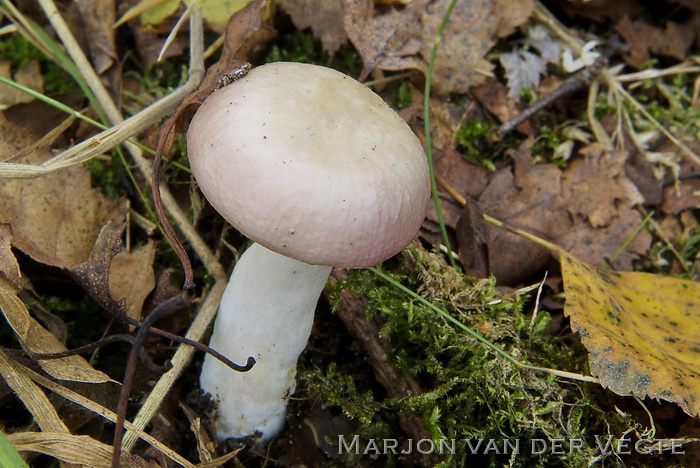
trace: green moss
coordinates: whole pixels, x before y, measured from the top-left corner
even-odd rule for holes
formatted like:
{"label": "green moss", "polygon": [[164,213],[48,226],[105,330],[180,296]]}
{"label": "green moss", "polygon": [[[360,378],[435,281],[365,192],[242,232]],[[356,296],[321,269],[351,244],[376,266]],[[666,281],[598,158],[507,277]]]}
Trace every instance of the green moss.
{"label": "green moss", "polygon": [[560,132],[553,129],[546,125],[543,125],[538,128],[537,138],[532,148],[532,154],[545,160],[556,164],[562,167],[566,165],[566,161],[555,158],[555,153],[563,142]]}
{"label": "green moss", "polygon": [[14,65],[20,68],[26,65],[31,61],[37,59],[42,60],[46,59],[45,55],[40,51],[20,34],[13,34],[0,41],[0,58],[2,59],[11,61]]}
{"label": "green moss", "polygon": [[362,60],[358,53],[349,45],[343,45],[331,58],[323,49],[321,42],[314,38],[309,29],[281,33],[272,41],[262,63],[282,61],[301,62],[320,65],[336,69],[352,76],[357,76],[362,68]]}
{"label": "green moss", "polygon": [[0,41],[0,59],[11,61],[14,67],[19,68],[23,67],[33,60],[40,60],[44,79],[45,93],[50,94],[64,94],[78,89],[76,83],[56,64],[48,59],[44,54],[21,35],[19,34],[13,34]]}
{"label": "green moss", "polygon": [[413,103],[412,88],[408,82],[401,82],[396,91],[396,96],[394,102],[395,107],[400,109],[410,107]]}
{"label": "green moss", "polygon": [[466,159],[476,164],[482,165],[486,167],[490,170],[495,170],[495,165],[491,158],[494,153],[493,143],[489,137],[494,128],[492,123],[479,119],[473,118],[467,120],[456,133],[457,141],[460,152]]}
{"label": "green moss", "polygon": [[[305,372],[303,379],[313,397],[326,403],[339,406],[348,416],[358,419],[363,425],[356,433],[365,441],[368,427],[382,427],[394,437],[402,438],[392,416],[398,414],[420,414],[434,439],[448,438],[456,440],[456,455],[446,455],[443,466],[465,466],[476,461],[484,466],[498,466],[509,463],[508,456],[493,453],[478,459],[471,455],[466,441],[516,439],[526,446],[533,439],[585,439],[588,443],[582,450],[563,455],[533,454],[526,450],[512,460],[512,466],[526,467],[547,466],[554,456],[558,466],[585,466],[585,462],[596,455],[596,444],[591,434],[619,436],[630,423],[625,417],[603,412],[596,402],[597,387],[561,379],[548,374],[518,368],[401,291],[383,281],[370,271],[356,271],[331,291],[332,302],[344,287],[368,297],[367,317],[380,316],[384,325],[379,333],[388,343],[388,357],[399,373],[417,376],[426,392],[405,398],[381,399],[369,392],[359,392],[354,381],[347,376],[339,376],[334,366]],[[522,362],[576,372],[587,372],[586,353],[573,335],[557,339],[542,333],[549,323],[549,315],[541,312],[534,328],[530,330],[530,316],[523,313],[525,298],[517,295],[505,295],[499,292],[492,279],[469,281],[448,267],[441,256],[414,249],[409,251],[400,267],[388,274],[441,308]]]}
{"label": "green moss", "polygon": [[99,187],[107,198],[113,199],[117,199],[125,195],[126,191],[125,183],[126,171],[118,155],[113,152],[109,159],[94,158],[85,162],[91,173],[92,183],[93,187]]}

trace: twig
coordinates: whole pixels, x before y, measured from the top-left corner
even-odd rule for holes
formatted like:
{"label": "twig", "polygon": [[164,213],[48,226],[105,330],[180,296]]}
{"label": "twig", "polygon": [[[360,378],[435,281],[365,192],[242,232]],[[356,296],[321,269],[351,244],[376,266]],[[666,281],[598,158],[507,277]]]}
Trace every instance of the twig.
{"label": "twig", "polygon": [[[155,365],[145,352],[143,347],[137,342],[135,337],[127,334],[113,334],[92,343],[65,351],[48,353],[38,353],[28,348],[24,343],[20,341],[23,350],[31,359],[36,360],[58,359],[70,356],[83,354],[94,350],[115,342],[129,342],[132,346],[139,345],[139,356],[152,371],[159,372],[170,369],[171,365],[166,368]],[[249,371],[256,362],[253,357],[249,357],[245,365],[240,365],[235,363],[214,349],[203,343],[151,326],[147,326],[147,332],[170,340],[178,343],[187,345],[212,356],[234,371],[243,372]],[[140,322],[128,316],[122,316],[125,322],[139,329],[145,327],[145,322]]]}
{"label": "twig", "polygon": [[607,64],[607,59],[601,56],[595,60],[593,64],[579,71],[567,79],[558,87],[553,91],[512,119],[504,123],[497,129],[496,136],[499,139],[514,129],[519,125],[529,119],[535,114],[558,100],[589,85]]}
{"label": "twig", "polygon": [[165,315],[171,313],[187,304],[181,294],[165,301],[152,310],[144,320],[136,335],[128,358],[123,381],[119,397],[116,415],[117,419],[114,433],[112,453],[112,468],[119,468],[121,455],[121,446],[125,420],[129,397],[133,384],[137,360],[141,350],[143,341],[150,326]]}
{"label": "twig", "polygon": [[[171,361],[173,367],[162,375],[154,387],[133,421],[133,425],[142,431],[156,413],[161,402],[181,373],[185,365],[190,361],[195,349],[184,344],[179,346]],[[211,322],[215,314],[227,283],[225,279],[216,283],[212,288],[190,326],[185,338],[197,341],[201,339]],[[123,450],[130,451],[140,435],[129,430],[124,437],[123,444]]]}

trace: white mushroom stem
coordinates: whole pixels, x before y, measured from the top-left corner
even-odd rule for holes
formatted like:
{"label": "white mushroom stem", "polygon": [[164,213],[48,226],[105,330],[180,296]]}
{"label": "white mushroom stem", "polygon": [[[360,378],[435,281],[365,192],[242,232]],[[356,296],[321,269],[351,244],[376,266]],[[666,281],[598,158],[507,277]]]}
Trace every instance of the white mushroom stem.
{"label": "white mushroom stem", "polygon": [[207,354],[205,358],[200,379],[201,388],[218,400],[217,431],[220,440],[245,436],[260,432],[262,442],[276,436],[284,426],[287,398],[294,392],[297,360],[307,343],[311,331],[316,305],[331,271],[331,267],[310,265],[281,255],[255,243],[241,257],[235,267],[222,299],[209,345],[233,361],[245,363],[249,356],[256,358],[256,363],[249,372],[235,372]]}

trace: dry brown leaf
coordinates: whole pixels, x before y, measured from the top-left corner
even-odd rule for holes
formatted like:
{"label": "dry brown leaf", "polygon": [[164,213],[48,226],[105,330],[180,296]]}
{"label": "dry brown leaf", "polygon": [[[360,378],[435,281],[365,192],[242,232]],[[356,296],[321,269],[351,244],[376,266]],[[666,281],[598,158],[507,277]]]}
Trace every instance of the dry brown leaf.
{"label": "dry brown leaf", "polygon": [[[7,60],[0,60],[0,76],[7,78],[12,79],[19,84],[38,92],[43,93],[44,87],[44,80],[40,68],[39,60],[33,60],[15,72],[13,77],[11,71],[12,63]],[[35,100],[32,96],[18,89],[4,83],[0,83],[0,110],[16,104],[25,103]]]}
{"label": "dry brown leaf", "polygon": [[125,251],[119,252],[112,260],[109,272],[109,289],[111,297],[119,300],[124,299],[127,315],[137,320],[141,319],[143,305],[146,298],[155,287],[155,274],[153,268],[153,264],[155,252],[155,243],[149,240],[147,244],[140,248],[129,252]]}
{"label": "dry brown leaf", "polygon": [[[568,231],[571,226],[571,221],[562,204],[561,170],[553,164],[533,164],[529,149],[534,140],[530,139],[519,149],[511,153],[514,163],[514,170],[507,168],[500,169],[492,177],[488,185],[479,198],[478,202],[483,212],[515,227],[525,230],[545,239],[552,239]],[[549,250],[509,232],[489,226],[489,270],[502,284],[514,284],[524,279],[544,267],[550,258]]]}
{"label": "dry brown leaf", "polygon": [[[0,222],[11,224],[13,233],[13,245],[39,262],[58,267],[69,269],[86,261],[89,257],[94,243],[102,227],[111,220],[118,219],[123,220],[126,212],[126,204],[124,200],[107,200],[99,190],[91,188],[90,174],[86,168],[81,166],[75,166],[35,179],[19,179],[5,180],[0,187]],[[24,162],[37,163],[43,159],[41,154],[48,151],[37,151]]]}
{"label": "dry brown leaf", "polygon": [[324,51],[332,56],[347,42],[348,38],[344,28],[342,7],[341,0],[281,0],[280,7],[289,14],[295,26],[299,29],[311,28],[314,36],[321,41]]}
{"label": "dry brown leaf", "polygon": [[[372,0],[343,0],[345,28],[351,41],[362,56],[365,67],[363,75],[375,69],[394,70],[416,69],[425,72],[437,32],[450,0],[414,0],[403,8],[375,6]],[[507,2],[503,0],[466,0],[457,3],[441,41],[434,68],[433,89],[436,94],[455,92],[463,93],[483,79],[484,73],[489,73],[492,67],[484,58],[498,38],[510,34],[514,28],[527,21],[534,8],[534,1]]]}
{"label": "dry brown leaf", "polygon": [[[21,432],[7,435],[9,439],[18,451],[36,452],[47,455],[67,463],[75,464],[97,468],[111,468],[112,447],[85,435],[74,435],[65,433],[45,431],[47,432]],[[127,452],[122,452],[120,466],[131,467],[146,467],[153,466],[144,460]]]}
{"label": "dry brown leaf", "polygon": [[[562,185],[563,205],[574,221],[569,231],[555,239],[557,243],[577,258],[595,265],[600,265],[612,256],[642,222],[642,215],[633,207],[645,201],[636,187],[626,175],[626,162],[629,156],[627,152],[606,152],[602,143],[594,143],[581,150],[582,158],[573,159],[563,174]],[[642,231],[629,245],[626,252],[621,253],[615,262],[616,270],[631,270],[633,260],[648,249],[651,242],[651,235],[646,231]]]}
{"label": "dry brown leaf", "polygon": [[[0,277],[0,308],[6,320],[20,340],[32,351],[38,353],[52,353],[66,351],[66,347],[52,334],[45,329],[32,317],[24,304],[15,294],[14,287]],[[81,356],[74,355],[57,359],[38,360],[38,362],[45,371],[56,379],[90,383],[102,383],[112,381],[107,375],[95,369]]]}
{"label": "dry brown leaf", "polygon": [[[524,110],[524,107],[520,101],[517,102],[508,98],[506,86],[496,79],[487,79],[480,85],[473,87],[471,91],[479,102],[491,113],[496,116],[502,124],[514,118]],[[516,129],[527,136],[534,136],[537,132],[530,120],[527,120],[517,126]]]}
{"label": "dry brown leaf", "polygon": [[40,428],[45,431],[62,432],[70,432],[58,415],[55,409],[44,392],[30,379],[22,373],[15,370],[11,361],[5,353],[0,348],[0,374],[9,387],[14,391],[17,396],[23,403],[29,412],[33,415],[34,419]]}
{"label": "dry brown leaf", "polygon": [[95,242],[89,258],[85,263],[78,265],[71,269],[71,275],[87,291],[94,297],[101,306],[115,313],[125,313],[125,300],[117,300],[111,295],[109,274],[112,260],[122,249],[121,237],[125,226],[123,222],[112,220],[102,228]]}
{"label": "dry brown leaf", "polygon": [[663,195],[663,201],[661,205],[661,210],[665,213],[676,214],[686,209],[700,206],[700,178],[694,178],[681,181],[678,187],[671,185],[664,188]]}
{"label": "dry brown leaf", "polygon": [[650,58],[650,52],[659,55],[668,56],[681,60],[685,58],[688,48],[692,45],[695,35],[695,28],[690,25],[683,25],[670,21],[666,23],[665,29],[652,26],[641,20],[632,21],[628,16],[624,16],[614,28],[630,46],[629,53],[624,56],[625,62],[634,67],[639,67]]}
{"label": "dry brown leaf", "polygon": [[[573,159],[565,172],[552,164],[534,164],[530,154],[528,141],[519,150],[511,152],[515,169],[504,168],[494,173],[488,185],[477,201],[483,212],[509,224],[554,242],[584,261],[598,265],[614,255],[642,222],[642,216],[632,207],[643,199],[624,171],[627,154],[607,152],[597,143],[582,150],[581,157]],[[551,256],[547,250],[511,233],[491,227],[488,246],[490,271],[504,284],[513,284],[526,278],[546,265]],[[649,233],[643,230],[629,245],[627,251],[619,255],[615,263],[616,269],[629,270],[635,255],[646,251],[651,241]]]}
{"label": "dry brown leaf", "polygon": [[19,287],[21,280],[21,275],[18,263],[11,249],[12,234],[10,226],[7,224],[0,223],[0,276],[4,276],[12,285]]}
{"label": "dry brown leaf", "polygon": [[566,297],[565,314],[569,316],[573,329],[579,332],[583,343],[589,351],[591,373],[600,379],[602,385],[621,395],[647,396],[674,402],[692,416],[700,415],[700,283],[670,277],[638,272],[600,271],[566,253],[561,260]]}
{"label": "dry brown leaf", "polygon": [[119,57],[117,53],[114,24],[116,17],[114,0],[75,0],[75,4],[82,18],[86,43],[94,69],[101,76],[105,77],[113,91],[120,91],[121,74]]}

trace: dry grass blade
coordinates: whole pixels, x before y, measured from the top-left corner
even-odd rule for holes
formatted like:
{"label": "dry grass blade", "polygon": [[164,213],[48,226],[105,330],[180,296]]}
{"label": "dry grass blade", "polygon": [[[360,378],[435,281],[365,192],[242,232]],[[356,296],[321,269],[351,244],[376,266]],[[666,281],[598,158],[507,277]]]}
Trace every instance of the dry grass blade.
{"label": "dry grass blade", "polygon": [[[67,463],[99,468],[109,468],[111,464],[111,446],[100,442],[86,435],[75,435],[58,432],[21,432],[8,435],[10,441],[19,452],[26,451],[35,452],[47,455]],[[145,461],[133,455],[122,453],[121,466],[137,467],[142,466],[147,466]]]}
{"label": "dry grass blade", "polygon": [[[44,377],[21,365],[17,365],[18,374],[23,376],[33,386],[35,382],[66,399],[99,415],[110,422],[116,422],[116,414],[112,411],[89,399]],[[135,427],[132,423],[125,421],[125,426],[135,437],[140,438],[172,460],[179,465],[190,468],[194,466],[184,458],[155,438]],[[111,456],[111,447],[110,449],[110,458]]]}
{"label": "dry grass blade", "polygon": [[21,372],[17,372],[16,368],[17,364],[12,362],[4,352],[0,349],[0,374],[6,382],[30,412],[41,429],[45,431],[69,433],[68,429],[58,415],[55,409],[47,397],[35,383]]}
{"label": "dry grass blade", "polygon": [[[40,2],[61,40],[110,120],[115,126],[76,146],[39,166],[32,166],[8,163],[0,164],[0,177],[34,177],[88,160],[123,142],[179,105],[182,99],[196,90],[204,74],[203,57],[203,38],[201,11],[194,11],[190,18],[191,48],[190,78],[186,84],[171,95],[155,104],[128,120],[123,121],[116,105],[106,91],[51,0],[41,0]],[[162,190],[163,200],[173,219],[214,278],[225,278],[223,269],[167,190]],[[173,368],[162,377],[147,400],[137,420],[142,429],[148,423],[172,385],[182,372],[194,352],[193,347],[182,345],[172,360]],[[214,316],[225,284],[221,283],[216,285],[186,336],[196,342],[201,339]],[[127,149],[146,179],[151,179],[152,173],[150,162],[143,157],[139,148],[127,143]],[[129,432],[125,438],[125,450],[129,449],[137,437],[146,435],[128,423]],[[184,466],[192,466],[172,451],[169,456]],[[157,444],[152,437],[149,443]]]}
{"label": "dry grass blade", "polygon": [[[649,122],[668,138],[680,151],[697,164],[700,165],[700,157],[687,146],[674,132],[663,125],[647,111],[645,107],[641,104],[622,86],[622,81],[607,68],[601,72],[602,80],[615,95],[617,99],[622,99],[632,106]],[[537,2],[535,13],[537,20],[546,25],[563,41],[572,48],[576,55],[580,55],[584,45],[583,41],[554,17],[541,3]],[[598,140],[610,147],[610,139],[602,129],[602,125],[596,120],[592,111],[591,96],[597,96],[597,88],[598,84],[594,81],[591,85],[591,91],[589,95],[589,117],[592,123],[592,128]],[[686,68],[691,65],[687,64],[678,64],[679,70],[687,72]]]}

